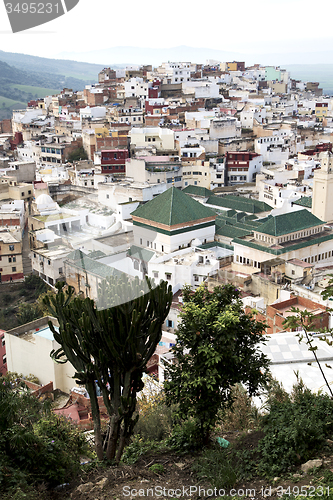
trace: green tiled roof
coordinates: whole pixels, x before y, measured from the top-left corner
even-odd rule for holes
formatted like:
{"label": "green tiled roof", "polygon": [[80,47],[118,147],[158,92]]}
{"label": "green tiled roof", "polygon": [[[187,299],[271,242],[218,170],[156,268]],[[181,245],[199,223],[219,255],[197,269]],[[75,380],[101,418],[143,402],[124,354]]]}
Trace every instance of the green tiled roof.
{"label": "green tiled roof", "polygon": [[246,217],[247,216],[246,212],[235,212],[237,213],[233,215],[233,219],[234,218],[238,221],[240,221]]}
{"label": "green tiled roof", "polygon": [[240,228],[236,226],[233,226],[226,224],[216,229],[216,234],[230,238],[233,238],[245,236],[250,234],[253,232],[250,230],[245,230]]}
{"label": "green tiled roof", "polygon": [[199,196],[206,197],[208,198],[209,196],[213,194],[214,193],[210,190],[204,187],[191,185],[187,185],[182,191],[186,193],[186,194]]}
{"label": "green tiled roof", "polygon": [[80,250],[74,250],[74,251],[69,254],[68,253],[67,259],[71,260],[76,261],[80,259],[82,259],[87,256],[85,253]]}
{"label": "green tiled roof", "polygon": [[208,198],[206,204],[212,205],[219,206],[249,213],[258,213],[262,212],[271,211],[273,207],[271,207],[265,203],[251,198],[247,198],[239,196],[232,195],[228,195],[220,197],[213,195]]}
{"label": "green tiled roof", "polygon": [[258,229],[259,232],[275,236],[280,236],[312,227],[320,225],[323,225],[323,221],[322,221],[307,210],[305,209],[298,211],[292,212],[275,216],[272,217],[264,223]]}
{"label": "green tiled roof", "polygon": [[261,223],[256,220],[246,220],[246,222],[243,218],[240,223],[237,219],[236,219],[232,217],[224,217],[219,215],[216,219],[215,221],[216,227],[221,227],[226,224],[228,225],[235,226],[238,228],[243,229],[249,232],[251,232],[255,230],[259,230]]}
{"label": "green tiled roof", "polygon": [[306,197],[302,197],[298,200],[292,203],[301,206],[307,207],[308,208],[312,208],[312,197],[310,196]]}
{"label": "green tiled roof", "polygon": [[123,273],[105,264],[100,263],[90,258],[80,250],[75,250],[68,255],[66,260],[69,260],[73,262],[75,266],[79,268],[88,273],[93,274],[97,276],[102,278],[106,278],[112,276],[120,276],[125,273]]}
{"label": "green tiled roof", "polygon": [[302,248],[322,243],[329,240],[333,240],[333,234],[320,237],[311,239],[290,245],[285,246],[277,249],[275,248],[266,247],[252,241],[248,241],[240,238],[235,238],[232,243],[237,243],[249,247],[260,250],[264,252],[269,253],[276,255],[279,255]]}
{"label": "green tiled roof", "polygon": [[154,252],[135,245],[132,245],[127,252],[127,255],[140,260],[147,262],[153,257],[155,253]]}
{"label": "green tiled roof", "polygon": [[89,253],[89,258],[96,260],[100,258],[102,258],[106,256],[107,255],[103,252],[99,250],[97,250]]}
{"label": "green tiled roof", "polygon": [[209,208],[203,205],[186,194],[174,187],[171,187],[160,195],[139,207],[132,213],[132,216],[136,216],[150,221],[171,226],[184,223],[215,216],[215,212]]}

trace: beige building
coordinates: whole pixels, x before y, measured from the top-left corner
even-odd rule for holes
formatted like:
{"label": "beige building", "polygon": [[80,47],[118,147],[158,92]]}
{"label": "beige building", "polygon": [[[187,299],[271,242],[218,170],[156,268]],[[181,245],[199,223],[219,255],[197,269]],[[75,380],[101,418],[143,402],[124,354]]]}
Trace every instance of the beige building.
{"label": "beige building", "polygon": [[258,271],[265,272],[263,269],[263,263],[275,257],[279,257],[285,261],[289,261],[293,259],[298,259],[309,264],[327,261],[333,257],[333,232],[331,228],[325,225],[322,221],[307,210],[301,210],[296,212],[273,216],[269,216],[265,222],[257,227],[250,235],[235,238],[232,243],[234,247],[234,261],[233,266],[234,270],[251,274]]}
{"label": "beige building", "polygon": [[7,199],[16,200],[23,200],[27,202],[32,201],[33,197],[34,189],[32,184],[22,183],[17,183],[17,181],[10,177],[1,177],[0,184],[0,200],[9,200]]}
{"label": "beige building", "polygon": [[76,385],[73,378],[75,371],[72,365],[68,362],[63,364],[55,363],[50,356],[50,351],[59,349],[60,345],[54,340],[53,334],[47,322],[51,321],[54,326],[58,327],[57,319],[47,316],[10,330],[5,333],[6,350],[7,358],[7,366],[9,371],[14,372],[21,373],[25,376],[32,374],[38,378],[41,385],[45,385],[52,381],[54,389],[59,389],[64,392],[69,393],[72,387]]}
{"label": "beige building", "polygon": [[22,249],[22,243],[20,240],[20,230],[11,232],[7,229],[2,229],[0,232],[0,282],[12,281],[22,279],[24,278],[23,272]]}
{"label": "beige building", "polygon": [[333,201],[332,203],[333,195],[333,154],[329,152],[324,152],[321,157],[321,168],[314,171],[312,206],[312,213],[321,220],[327,222],[333,222]]}
{"label": "beige building", "polygon": [[209,161],[202,161],[198,161],[188,162],[182,161],[182,187],[191,186],[189,185],[204,187],[202,188],[210,189],[211,185],[211,173],[210,165]]}

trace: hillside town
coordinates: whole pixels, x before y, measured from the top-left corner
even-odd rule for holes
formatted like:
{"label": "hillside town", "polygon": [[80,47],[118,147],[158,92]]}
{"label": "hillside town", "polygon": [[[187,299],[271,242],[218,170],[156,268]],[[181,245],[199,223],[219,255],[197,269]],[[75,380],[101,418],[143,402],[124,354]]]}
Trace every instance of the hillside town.
{"label": "hillside town", "polygon": [[[323,95],[319,83],[298,81],[282,68],[257,64],[249,67],[243,62],[207,61],[205,65],[188,62],[165,62],[156,68],[149,66],[101,69],[95,84],[75,92],[68,88],[56,95],[30,101],[25,109],[13,111],[13,118],[0,122],[0,286],[21,281],[29,274],[37,274],[52,290],[60,280],[74,287],[76,293],[97,300],[99,286],[105,278],[119,275],[168,281],[173,291],[173,303],[164,327],[162,339],[147,368],[163,382],[163,363],[175,341],[184,284],[196,288],[205,282],[211,291],[216,285],[233,284],[240,290],[245,310],[254,310],[257,318],[267,323],[267,331],[277,345],[265,348],[274,365],[275,374],[279,379],[279,367],[287,365],[299,348],[303,352],[298,364],[308,369],[309,353],[292,340],[283,323],[293,306],[310,311],[318,328],[331,328],[330,300],[324,300],[321,295],[333,272],[333,97]],[[69,394],[73,388],[73,367],[68,364],[56,365],[48,355],[56,346],[48,322],[56,319],[45,316],[0,334],[0,368],[27,375],[33,372],[47,392],[52,387]],[[290,347],[289,353],[278,349],[279,342]],[[321,345],[323,359],[333,355]],[[84,391],[76,390],[84,407]],[[73,419],[84,419],[78,410]]]}

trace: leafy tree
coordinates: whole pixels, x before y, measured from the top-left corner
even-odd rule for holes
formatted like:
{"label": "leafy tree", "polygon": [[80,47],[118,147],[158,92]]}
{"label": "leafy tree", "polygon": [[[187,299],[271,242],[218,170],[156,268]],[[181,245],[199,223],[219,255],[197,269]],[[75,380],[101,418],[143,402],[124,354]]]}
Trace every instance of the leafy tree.
{"label": "leafy tree", "polygon": [[166,397],[169,404],[177,402],[179,406],[178,415],[181,420],[185,420],[189,417],[195,418],[200,428],[200,434],[204,443],[208,441],[210,431],[216,422],[218,410],[231,403],[231,387],[237,383],[245,383],[250,395],[254,395],[267,380],[268,360],[258,349],[258,343],[264,342],[263,331],[266,325],[256,321],[243,310],[239,291],[231,285],[215,287],[213,292],[209,292],[206,286],[202,285],[193,293],[188,285],[183,290],[184,305],[180,314],[182,320],[177,332],[177,343],[173,350],[177,362],[166,366],[167,380],[165,384]]}
{"label": "leafy tree", "polygon": [[82,146],[72,151],[68,156],[68,161],[72,163],[76,161],[83,160],[87,160],[88,158],[87,154]]}
{"label": "leafy tree", "polygon": [[49,288],[48,286],[39,276],[31,274],[33,275],[30,275],[26,276],[23,285],[24,289],[34,292],[36,297],[50,289]]}
{"label": "leafy tree", "polygon": [[39,308],[37,304],[21,303],[18,308],[17,317],[20,326],[21,325],[33,321],[43,316],[43,314]]}
{"label": "leafy tree", "polygon": [[83,433],[70,423],[67,419],[59,418],[50,411],[50,406],[47,402],[43,403],[30,393],[25,385],[12,377],[0,377],[0,491],[27,482],[45,482],[53,485],[69,480],[80,468],[80,455],[89,453],[89,447]]}
{"label": "leafy tree", "polygon": [[75,377],[79,383],[85,385],[90,397],[94,427],[96,451],[99,459],[104,457],[102,439],[100,414],[97,396],[96,381],[102,393],[104,403],[109,415],[109,422],[106,443],[106,458],[120,460],[126,441],[131,435],[137,420],[134,416],[137,393],[143,389],[142,377],[148,361],[154,352],[161,337],[162,325],[170,309],[172,298],[172,288],[164,281],[154,288],[147,278],[148,293],[144,293],[143,283],[136,279],[132,283],[126,278],[109,278],[109,288],[103,288],[103,294],[107,308],[99,309],[91,298],[73,298],[73,288],[63,289],[63,284],[57,284],[58,292],[54,298],[46,296],[45,301],[50,311],[59,321],[59,332],[49,323],[55,339],[61,346],[56,352],[51,353],[54,359],[60,362],[69,361],[76,369]]}

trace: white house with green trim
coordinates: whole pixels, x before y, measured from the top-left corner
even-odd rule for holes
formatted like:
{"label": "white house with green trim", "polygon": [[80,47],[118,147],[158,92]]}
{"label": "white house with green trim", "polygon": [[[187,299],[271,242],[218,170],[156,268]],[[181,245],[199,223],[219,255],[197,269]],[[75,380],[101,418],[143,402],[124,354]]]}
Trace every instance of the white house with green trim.
{"label": "white house with green trim", "polygon": [[187,247],[199,245],[214,241],[215,231],[215,224],[216,212],[195,200],[188,195],[174,187],[172,187],[152,200],[139,207],[132,213],[134,240],[135,245],[146,248],[165,254]]}
{"label": "white house with green trim", "polygon": [[232,243],[234,247],[234,264],[235,270],[239,270],[243,272],[254,273],[261,269],[261,264],[266,261],[274,257],[279,257],[287,261],[291,259],[298,259],[311,264],[319,262],[332,261],[333,255],[333,233],[332,228],[328,226],[321,220],[305,209],[296,212],[288,213],[275,216],[270,216],[261,224],[257,226],[251,235],[246,235],[242,237],[236,237]]}

